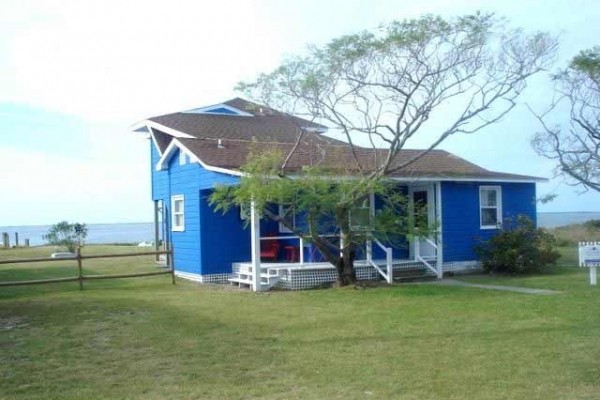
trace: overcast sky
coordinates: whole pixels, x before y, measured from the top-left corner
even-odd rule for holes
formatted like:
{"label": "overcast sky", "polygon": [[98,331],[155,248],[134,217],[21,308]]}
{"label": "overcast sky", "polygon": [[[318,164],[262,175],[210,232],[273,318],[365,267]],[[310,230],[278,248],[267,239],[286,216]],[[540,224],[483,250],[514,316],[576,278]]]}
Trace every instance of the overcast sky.
{"label": "overcast sky", "polygon": [[[582,49],[599,44],[600,3],[596,1],[516,1],[430,0],[426,2],[402,1],[210,1],[48,1],[0,0],[0,226],[53,223],[63,219],[86,222],[130,222],[151,220],[149,148],[146,141],[128,130],[130,125],[151,116],[222,102],[237,95],[232,89],[239,80],[248,80],[277,66],[285,56],[301,53],[308,44],[321,44],[341,34],[374,28],[383,22],[433,13],[447,16],[489,10],[509,19],[510,25],[528,30],[547,30],[561,35],[561,48],[557,68]],[[522,104],[501,123],[475,135],[453,137],[440,147],[492,170],[550,177],[553,164],[535,155],[528,142],[538,126]],[[600,194],[582,194],[557,179],[537,186],[539,194],[556,193],[559,197],[549,205],[539,206],[539,211],[600,211]],[[524,101],[541,110],[551,92],[544,76],[531,83]]]}

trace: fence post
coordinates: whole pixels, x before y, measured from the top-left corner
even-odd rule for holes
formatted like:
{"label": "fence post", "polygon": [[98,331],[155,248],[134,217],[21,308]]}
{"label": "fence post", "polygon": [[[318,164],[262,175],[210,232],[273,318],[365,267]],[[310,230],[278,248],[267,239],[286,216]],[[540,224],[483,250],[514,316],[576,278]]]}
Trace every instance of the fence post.
{"label": "fence post", "polygon": [[170,251],[167,256],[167,258],[170,258],[170,269],[172,280],[172,284],[176,284],[175,276],[174,259],[174,251],[171,247],[169,250]]}
{"label": "fence post", "polygon": [[81,252],[81,248],[82,247],[78,246],[76,251],[77,265],[77,271],[80,291],[84,290],[83,289],[83,282],[82,263]]}
{"label": "fence post", "polygon": [[3,247],[8,248],[10,247],[10,240],[9,235],[7,232],[3,232],[2,235]]}
{"label": "fence post", "polygon": [[16,232],[14,233],[15,237],[15,247],[19,247],[19,236],[18,232]]}

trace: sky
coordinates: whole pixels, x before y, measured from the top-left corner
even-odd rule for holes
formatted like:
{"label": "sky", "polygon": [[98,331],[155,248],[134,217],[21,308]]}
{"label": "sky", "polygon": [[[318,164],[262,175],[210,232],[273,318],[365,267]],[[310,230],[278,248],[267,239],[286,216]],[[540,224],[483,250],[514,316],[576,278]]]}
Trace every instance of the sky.
{"label": "sky", "polygon": [[[287,57],[302,53],[309,44],[323,44],[338,36],[376,27],[394,19],[412,18],[428,13],[454,17],[479,10],[507,18],[510,27],[521,27],[527,32],[542,30],[560,35],[560,47],[556,70],[581,50],[600,43],[600,2],[575,0],[516,1],[430,0],[426,2],[357,0],[253,1],[88,1],[0,0],[0,205],[0,226],[49,224],[64,220],[97,223],[149,221],[153,218],[150,194],[149,146],[145,138],[130,131],[131,125],[152,116],[219,103],[239,95],[233,90],[237,82],[251,79],[278,66]],[[439,147],[492,170],[552,178],[553,163],[536,155],[528,142],[539,127],[524,103],[541,111],[552,94],[547,75],[532,80],[518,107],[501,122],[477,134],[452,137]],[[537,186],[539,195],[551,193],[559,195],[552,203],[537,206],[539,211],[600,211],[600,195],[568,186],[563,179],[553,179]]]}

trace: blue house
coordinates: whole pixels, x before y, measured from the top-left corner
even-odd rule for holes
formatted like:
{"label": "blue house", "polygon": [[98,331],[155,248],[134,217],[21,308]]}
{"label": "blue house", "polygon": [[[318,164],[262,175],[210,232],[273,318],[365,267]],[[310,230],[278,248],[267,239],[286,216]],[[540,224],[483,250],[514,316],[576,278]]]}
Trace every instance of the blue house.
{"label": "blue house", "polygon": [[[304,133],[301,145],[289,162],[289,170],[317,164],[327,157],[336,157],[342,164],[349,155],[347,144],[324,135],[326,127],[236,97],[221,104],[151,118],[136,125],[133,130],[147,134],[151,159],[152,197],[154,202],[157,237],[173,249],[175,273],[180,277],[204,283],[235,282],[252,286],[256,290],[264,290],[274,286],[290,289],[310,288],[336,279],[336,270],[325,262],[317,250],[273,221],[258,218],[251,206],[246,210],[232,210],[225,214],[213,210],[208,200],[216,185],[235,185],[241,177],[240,167],[253,147],[277,147],[288,151],[296,142],[301,129]],[[417,203],[426,207],[428,223],[438,225],[437,234],[426,238],[407,240],[405,245],[396,247],[374,240],[367,242],[361,259],[355,263],[358,279],[385,279],[390,282],[404,271],[420,270],[439,277],[445,272],[476,268],[478,264],[474,249],[476,243],[497,233],[506,218],[522,214],[536,221],[536,183],[542,178],[490,171],[442,150],[433,150],[388,177],[407,195],[410,207]],[[399,165],[421,154],[421,150],[403,150],[396,161]],[[360,148],[357,154],[367,163],[382,149]],[[371,209],[377,207],[377,199],[371,198]]]}

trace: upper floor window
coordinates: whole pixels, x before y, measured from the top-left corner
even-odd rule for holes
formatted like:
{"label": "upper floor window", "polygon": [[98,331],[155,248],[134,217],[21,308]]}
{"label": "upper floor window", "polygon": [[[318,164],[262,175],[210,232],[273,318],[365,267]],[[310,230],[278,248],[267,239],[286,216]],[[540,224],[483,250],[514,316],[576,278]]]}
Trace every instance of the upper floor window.
{"label": "upper floor window", "polygon": [[188,162],[188,157],[186,153],[181,150],[179,152],[179,165],[186,165]]}
{"label": "upper floor window", "polygon": [[184,195],[176,195],[171,197],[172,231],[184,231],[185,229],[184,201]]}
{"label": "upper floor window", "polygon": [[480,206],[480,225],[481,229],[496,229],[502,227],[502,205],[501,186],[480,186],[479,194]]}

